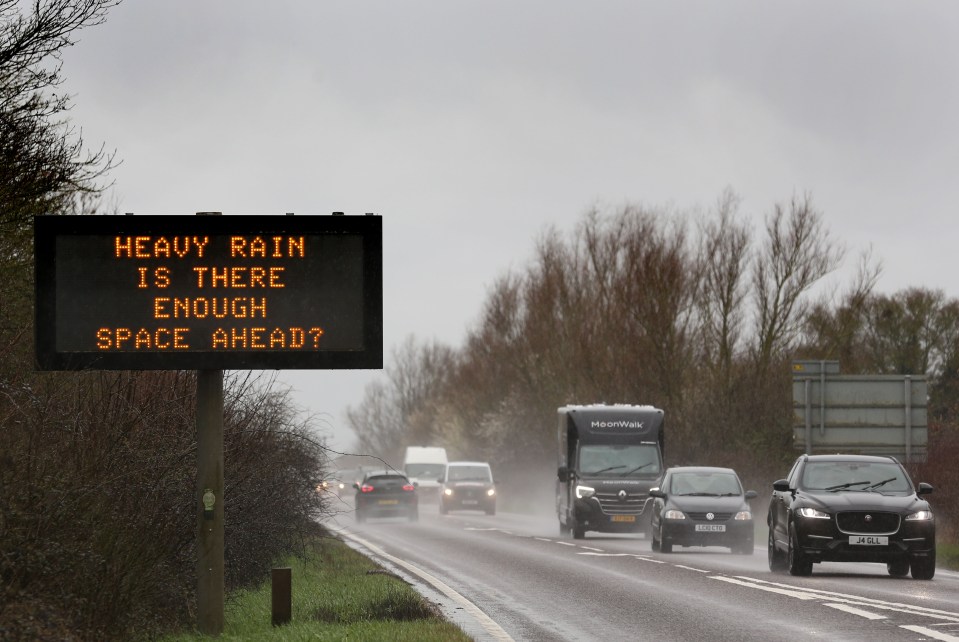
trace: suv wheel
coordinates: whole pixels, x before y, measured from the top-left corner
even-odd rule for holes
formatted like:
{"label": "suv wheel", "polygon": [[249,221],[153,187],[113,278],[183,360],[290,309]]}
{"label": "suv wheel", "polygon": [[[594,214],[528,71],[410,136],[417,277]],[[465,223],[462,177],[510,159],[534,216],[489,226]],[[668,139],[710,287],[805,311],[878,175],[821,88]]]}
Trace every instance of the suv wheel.
{"label": "suv wheel", "polygon": [[921,580],[929,580],[933,578],[935,573],[935,560],[936,562],[935,549],[926,557],[913,557],[910,563],[911,569],[911,574],[914,579]]}
{"label": "suv wheel", "polygon": [[770,526],[768,540],[768,564],[770,571],[777,572],[782,572],[786,570],[787,566],[787,561],[786,554],[776,549],[772,526]]}
{"label": "suv wheel", "polygon": [[788,559],[788,569],[790,574],[794,576],[809,576],[812,572],[812,562],[807,559],[799,546],[799,541],[794,529],[790,529],[791,533],[789,543],[789,547],[787,555]]}
{"label": "suv wheel", "polygon": [[904,558],[905,559],[887,563],[887,569],[890,576],[895,577],[904,577],[910,572],[910,565],[909,560]]}

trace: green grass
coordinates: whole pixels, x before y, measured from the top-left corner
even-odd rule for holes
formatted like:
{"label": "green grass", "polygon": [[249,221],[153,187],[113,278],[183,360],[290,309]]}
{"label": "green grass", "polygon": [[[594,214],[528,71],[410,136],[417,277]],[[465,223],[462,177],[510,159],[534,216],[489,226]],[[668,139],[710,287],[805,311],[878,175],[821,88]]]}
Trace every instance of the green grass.
{"label": "green grass", "polygon": [[[292,621],[280,627],[272,627],[271,587],[269,580],[259,588],[238,591],[228,596],[225,606],[225,624],[223,633],[217,640],[333,641],[378,642],[385,640],[400,642],[454,642],[471,640],[461,629],[444,619],[441,613],[403,580],[383,569],[339,540],[322,538],[305,556],[289,558],[276,565],[292,569]],[[214,639],[194,633],[165,636],[160,642],[190,642]]]}
{"label": "green grass", "polygon": [[951,570],[959,570],[959,544],[949,543],[940,543],[937,544],[937,565]]}

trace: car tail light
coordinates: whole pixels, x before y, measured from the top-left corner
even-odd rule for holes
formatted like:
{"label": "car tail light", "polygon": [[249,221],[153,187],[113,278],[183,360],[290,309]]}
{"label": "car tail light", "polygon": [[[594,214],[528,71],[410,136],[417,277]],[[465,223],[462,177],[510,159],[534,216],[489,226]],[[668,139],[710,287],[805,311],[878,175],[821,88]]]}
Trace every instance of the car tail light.
{"label": "car tail light", "polygon": [[375,488],[371,485],[367,484],[363,484],[360,489],[362,493],[368,493],[373,491],[374,489]]}
{"label": "car tail light", "polygon": [[411,492],[415,490],[415,487],[411,484],[404,484],[402,488],[403,491]]}

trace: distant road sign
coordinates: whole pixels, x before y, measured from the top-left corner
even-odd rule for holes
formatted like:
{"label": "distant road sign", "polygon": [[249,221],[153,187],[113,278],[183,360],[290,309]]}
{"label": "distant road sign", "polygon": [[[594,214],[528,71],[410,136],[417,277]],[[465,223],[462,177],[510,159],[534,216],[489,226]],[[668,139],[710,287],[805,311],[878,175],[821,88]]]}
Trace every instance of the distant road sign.
{"label": "distant road sign", "polygon": [[35,217],[36,353],[41,370],[102,369],[330,369],[382,368],[382,218],[377,216],[41,216]]}

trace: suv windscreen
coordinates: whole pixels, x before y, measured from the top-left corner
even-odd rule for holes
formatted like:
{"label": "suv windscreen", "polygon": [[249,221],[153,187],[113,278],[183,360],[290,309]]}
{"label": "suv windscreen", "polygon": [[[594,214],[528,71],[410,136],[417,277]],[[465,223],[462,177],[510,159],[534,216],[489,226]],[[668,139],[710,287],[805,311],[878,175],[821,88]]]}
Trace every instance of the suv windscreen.
{"label": "suv windscreen", "polygon": [[852,491],[883,492],[911,492],[913,487],[900,466],[891,462],[870,463],[831,461],[829,462],[807,462],[802,475],[801,485],[804,489],[834,492]]}

